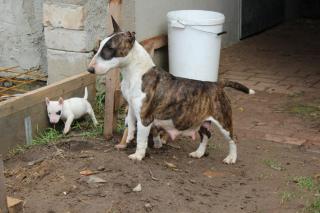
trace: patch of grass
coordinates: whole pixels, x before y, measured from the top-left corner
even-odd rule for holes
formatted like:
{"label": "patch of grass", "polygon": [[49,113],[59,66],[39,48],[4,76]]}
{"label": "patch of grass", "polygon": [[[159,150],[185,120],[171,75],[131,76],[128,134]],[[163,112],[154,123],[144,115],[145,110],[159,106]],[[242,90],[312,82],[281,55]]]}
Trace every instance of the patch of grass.
{"label": "patch of grass", "polygon": [[123,132],[126,127],[125,125],[126,109],[125,107],[122,107],[118,109],[117,112],[117,124],[116,133],[120,134],[121,133]]}
{"label": "patch of grass", "polygon": [[292,192],[285,191],[281,193],[281,204],[282,204],[291,200],[294,198],[295,198],[295,194]]}
{"label": "patch of grass", "polygon": [[313,213],[320,213],[320,197],[316,198],[306,209],[306,212]]}
{"label": "patch of grass", "polygon": [[64,137],[62,134],[55,129],[53,128],[48,128],[38,136],[33,139],[32,142],[33,145],[45,145],[51,142],[54,142]]}
{"label": "patch of grass", "polygon": [[320,117],[320,106],[309,105],[305,105],[301,104],[301,105],[292,106],[288,109],[290,113],[296,114],[305,117],[309,117],[316,118]]}
{"label": "patch of grass", "polygon": [[307,189],[309,191],[313,190],[315,188],[315,184],[312,178],[313,177],[307,177],[302,176],[298,177],[294,177],[293,180],[301,189]]}
{"label": "patch of grass", "polygon": [[97,94],[96,99],[95,111],[97,115],[99,115],[103,114],[104,110],[105,100],[105,92],[99,94]]}
{"label": "patch of grass", "polygon": [[264,160],[264,163],[271,168],[275,170],[281,171],[284,170],[284,169],[281,164],[281,163],[275,160]]}
{"label": "patch of grass", "polygon": [[100,122],[97,126],[94,127],[91,120],[83,122],[75,121],[74,127],[73,125],[72,129],[76,132],[78,132],[80,133],[76,135],[78,136],[88,138],[93,138],[97,137],[102,136],[103,132],[103,123]]}

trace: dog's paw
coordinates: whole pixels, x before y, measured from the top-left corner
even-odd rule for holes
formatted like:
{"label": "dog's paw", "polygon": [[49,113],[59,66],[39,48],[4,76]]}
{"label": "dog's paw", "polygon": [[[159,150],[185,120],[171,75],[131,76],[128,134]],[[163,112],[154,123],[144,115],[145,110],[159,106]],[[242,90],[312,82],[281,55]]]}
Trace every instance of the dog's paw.
{"label": "dog's paw", "polygon": [[117,149],[125,149],[127,146],[127,144],[116,144],[115,147]]}
{"label": "dog's paw", "polygon": [[236,163],[237,157],[238,156],[230,154],[222,161],[227,164],[232,164]]}
{"label": "dog's paw", "polygon": [[132,154],[128,156],[129,158],[130,159],[136,161],[141,161],[143,159],[144,155],[139,154],[135,153],[133,154]]}
{"label": "dog's paw", "polygon": [[162,147],[162,143],[158,138],[154,138],[153,140],[154,142],[153,147],[156,149],[158,149]]}
{"label": "dog's paw", "polygon": [[204,155],[202,153],[195,151],[190,153],[189,152],[189,156],[193,158],[200,158]]}

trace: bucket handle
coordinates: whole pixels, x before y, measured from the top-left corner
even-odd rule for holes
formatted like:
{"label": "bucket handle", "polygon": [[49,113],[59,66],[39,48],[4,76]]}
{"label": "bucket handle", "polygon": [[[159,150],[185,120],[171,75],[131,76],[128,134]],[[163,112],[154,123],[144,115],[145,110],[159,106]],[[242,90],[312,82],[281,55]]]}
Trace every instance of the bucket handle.
{"label": "bucket handle", "polygon": [[176,21],[171,21],[171,26],[178,28],[185,28],[185,26],[188,26],[194,29],[204,32],[214,34],[218,36],[220,36],[227,33],[227,31],[224,31],[217,33],[212,32],[203,30],[196,27],[198,26],[194,25],[187,24],[180,20],[174,20]]}
{"label": "bucket handle", "polygon": [[222,31],[222,32],[215,34],[218,36],[220,36],[227,33],[227,31]]}

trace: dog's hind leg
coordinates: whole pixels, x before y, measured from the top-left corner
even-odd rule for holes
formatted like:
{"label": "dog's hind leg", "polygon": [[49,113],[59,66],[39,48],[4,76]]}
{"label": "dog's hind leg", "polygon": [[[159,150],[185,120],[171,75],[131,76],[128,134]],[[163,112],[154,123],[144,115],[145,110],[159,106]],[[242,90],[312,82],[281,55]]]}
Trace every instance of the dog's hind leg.
{"label": "dog's hind leg", "polygon": [[237,146],[234,140],[234,138],[232,132],[232,124],[230,121],[230,126],[228,130],[222,127],[222,126],[218,121],[211,117],[210,120],[211,121],[217,126],[225,138],[229,143],[229,153],[227,157],[223,160],[224,163],[229,164],[233,164],[236,162],[237,158]]}
{"label": "dog's hind leg", "polygon": [[210,131],[205,126],[201,126],[198,132],[200,136],[201,142],[197,150],[193,152],[189,153],[189,156],[195,158],[201,158],[205,153],[207,144],[209,139],[210,139],[211,135]]}
{"label": "dog's hind leg", "polygon": [[143,159],[145,155],[148,144],[148,138],[152,124],[148,125],[150,126],[144,126],[139,120],[137,123],[137,145],[136,152],[133,154],[129,155],[129,158],[133,160],[137,160],[139,161]]}

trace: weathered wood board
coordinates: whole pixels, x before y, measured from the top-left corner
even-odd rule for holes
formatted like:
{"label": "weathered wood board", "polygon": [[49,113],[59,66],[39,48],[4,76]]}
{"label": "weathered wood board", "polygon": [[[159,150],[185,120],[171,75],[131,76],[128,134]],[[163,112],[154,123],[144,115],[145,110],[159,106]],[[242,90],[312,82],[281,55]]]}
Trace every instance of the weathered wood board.
{"label": "weathered wood board", "polygon": [[49,97],[50,99],[57,100],[60,96],[64,98],[77,97],[83,97],[84,93],[84,89],[87,85],[89,96],[89,101],[94,105],[95,95],[95,76],[84,71],[83,73],[67,78],[63,80],[27,93],[19,97],[16,97],[0,103],[0,153],[5,154],[11,149],[18,145],[26,144],[30,139],[49,126],[49,124],[46,110],[45,97]]}

